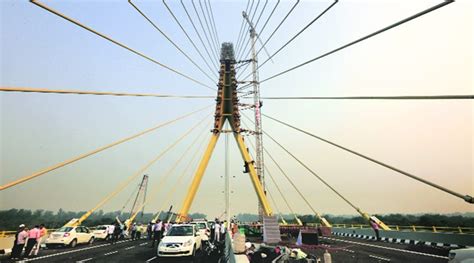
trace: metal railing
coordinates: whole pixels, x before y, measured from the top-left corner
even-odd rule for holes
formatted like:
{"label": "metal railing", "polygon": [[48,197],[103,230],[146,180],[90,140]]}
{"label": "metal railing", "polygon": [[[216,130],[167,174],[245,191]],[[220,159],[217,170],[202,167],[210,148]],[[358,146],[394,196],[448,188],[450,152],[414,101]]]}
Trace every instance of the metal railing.
{"label": "metal railing", "polygon": [[[447,233],[470,234],[474,234],[474,227],[456,227],[434,226],[424,226],[412,225],[408,226],[396,225],[388,225],[391,229],[396,231],[417,232],[424,232],[443,233]],[[367,224],[334,224],[333,227],[347,228],[354,229],[371,229],[371,226]]]}

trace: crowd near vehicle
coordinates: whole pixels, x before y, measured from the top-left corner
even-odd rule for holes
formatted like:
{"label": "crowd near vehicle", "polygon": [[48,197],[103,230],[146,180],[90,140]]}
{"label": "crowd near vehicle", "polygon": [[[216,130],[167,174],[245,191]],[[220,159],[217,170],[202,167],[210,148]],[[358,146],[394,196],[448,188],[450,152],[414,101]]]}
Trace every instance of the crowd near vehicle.
{"label": "crowd near vehicle", "polygon": [[92,232],[94,236],[94,238],[98,240],[99,239],[106,240],[108,236],[108,229],[113,225],[100,225],[96,227]]}
{"label": "crowd near vehicle", "polygon": [[74,247],[78,244],[89,244],[93,243],[95,238],[93,233],[86,227],[82,226],[63,226],[50,234],[46,240],[45,243],[46,246],[49,247],[56,245],[60,245]]}
{"label": "crowd near vehicle", "polygon": [[201,249],[201,234],[198,230],[195,224],[180,224],[178,225],[173,225],[162,239],[158,246],[157,251],[157,255],[160,257],[174,257],[189,256],[194,257],[197,250]]}

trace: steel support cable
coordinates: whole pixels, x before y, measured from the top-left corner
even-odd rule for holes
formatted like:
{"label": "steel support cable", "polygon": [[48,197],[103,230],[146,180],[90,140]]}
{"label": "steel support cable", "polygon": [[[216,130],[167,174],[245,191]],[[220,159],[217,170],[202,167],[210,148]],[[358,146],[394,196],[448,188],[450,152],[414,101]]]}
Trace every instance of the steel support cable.
{"label": "steel support cable", "polygon": [[119,212],[118,215],[119,217],[122,214],[126,207],[129,203],[133,197],[134,195],[135,197],[136,192],[138,192],[140,188],[140,183],[136,188],[136,189],[132,191],[129,197]]}
{"label": "steel support cable", "polygon": [[[216,49],[215,51],[215,46],[211,44],[211,43],[208,36],[203,24],[196,6],[194,2],[194,0],[191,0],[192,5],[196,15],[198,19],[198,21],[200,25],[206,40],[209,46],[209,49],[214,56],[214,58],[217,60],[215,61],[219,61],[218,51]],[[216,53],[213,53],[214,52]]]}
{"label": "steel support cable", "polygon": [[[198,0],[199,6],[204,19],[207,30],[208,33],[209,31],[209,37],[212,43],[213,45],[214,43],[214,47],[216,50],[217,54],[219,54],[219,46],[214,38],[212,31],[212,29],[209,25],[207,17],[208,17],[204,11],[204,9],[201,0]],[[210,21],[210,18],[209,19]]]}
{"label": "steel support cable", "polygon": [[205,118],[200,121],[195,125],[188,130],[183,134],[174,142],[170,145],[163,151],[159,153],[156,157],[151,160],[142,167],[135,173],[130,176],[124,181],[120,184],[110,193],[103,199],[93,208],[85,213],[79,220],[79,224],[85,220],[95,211],[101,207],[120,192],[124,189],[135,179],[142,174],[155,163],[159,160],[172,149],[177,145],[193,131],[197,127],[204,122]]}
{"label": "steel support cable", "polygon": [[194,30],[200,41],[204,49],[216,68],[216,72],[219,68],[219,65],[213,63],[216,63],[220,60],[215,60],[216,58],[212,56],[211,57],[212,49],[210,53],[208,49],[204,42],[192,18],[183,2],[183,0],[180,0],[180,2],[189,20],[192,25]]}
{"label": "steel support cable", "polygon": [[[248,25],[245,21],[244,17],[243,20],[244,25],[245,23],[242,33],[242,37],[240,39],[240,43],[239,40],[236,44],[235,55],[239,52],[240,46],[242,42],[244,35],[245,37],[245,32],[247,31]],[[252,12],[252,9],[254,4],[254,0],[252,0],[250,7],[246,12],[248,14]]]}
{"label": "steel support cable", "polygon": [[[280,2],[280,0],[277,0],[276,4],[275,5],[270,13],[270,14],[267,18],[267,19],[262,27],[259,32],[259,35],[261,35],[266,27],[268,23],[273,15]],[[250,48],[247,53],[244,57],[249,57],[251,50]],[[241,67],[242,66],[238,66],[237,68],[236,66],[236,70]],[[258,37],[258,40],[261,42],[260,37]],[[264,45],[263,44],[263,43],[260,44]],[[257,54],[258,56],[258,51]],[[248,63],[247,66],[248,68]]]}
{"label": "steel support cable", "polygon": [[438,4],[404,19],[370,34],[351,42],[333,50],[323,54],[319,56],[297,65],[293,67],[276,74],[259,82],[261,83],[282,75],[289,72],[306,65],[339,51],[370,38],[410,21],[438,9],[451,3],[455,0],[444,0],[444,2]]}
{"label": "steel support cable", "polygon": [[281,211],[278,206],[277,203],[268,188],[266,189],[266,193],[270,198],[271,203],[272,201],[272,207],[274,207],[277,212],[284,223],[285,222],[286,222],[281,212]]}
{"label": "steel support cable", "polygon": [[[321,219],[322,218],[321,214],[316,211],[310,203],[301,192],[276,161],[269,153],[266,149],[267,148],[263,148],[265,153],[269,156],[280,171],[283,174],[300,196],[305,202],[316,216]],[[283,193],[274,178],[268,170],[268,166],[264,165],[265,170],[269,175],[272,181],[281,195],[292,214],[297,218],[297,216],[295,212],[291,209],[289,204],[285,197],[284,197]],[[252,148],[256,153],[255,145],[252,143],[249,144],[253,147]],[[243,121],[242,119],[243,123],[246,123]],[[248,116],[243,115],[246,117]],[[245,126],[249,127],[248,125]]]}
{"label": "steel support cable", "polygon": [[204,56],[191,38],[187,32],[181,24],[173,12],[170,8],[166,3],[165,0],[162,0],[162,1],[166,8],[173,18],[178,25],[186,36],[188,40],[192,45],[199,55],[216,78],[218,78],[217,74],[216,73],[218,68],[216,67],[211,58],[211,64],[217,68],[215,68],[213,69],[208,62],[208,61]]}
{"label": "steel support cable", "polygon": [[161,34],[181,53],[196,67],[208,78],[213,82],[216,80],[214,79],[210,76],[185,52],[162,30],[144,13],[141,9],[132,2],[132,0],[128,0],[129,4],[142,16]]}
{"label": "steel support cable", "polygon": [[[320,181],[330,189],[337,195],[357,211],[362,214],[361,209],[357,207],[334,188],[321,177],[311,169],[298,158],[294,155],[288,150],[280,143],[266,132],[266,131],[262,130],[263,133],[281,148],[289,155],[293,158],[301,165],[312,174]],[[248,119],[252,122],[252,120],[245,115],[244,114],[242,115]]]}
{"label": "steel support cable", "polygon": [[165,201],[163,201],[162,205],[158,211],[157,215],[155,216],[155,220],[159,217],[167,202],[168,203],[171,199],[171,198],[176,191],[182,180],[191,166],[202,151],[203,146],[206,141],[207,140],[201,140],[201,142],[192,156],[191,160],[188,162],[185,168],[180,175],[175,183],[171,188],[169,192],[167,193]]}
{"label": "steel support cable", "polygon": [[39,171],[32,174],[28,176],[23,177],[7,184],[0,186],[0,192],[6,189],[34,178],[45,174],[49,172],[57,169],[72,163],[105,150],[143,135],[163,127],[190,116],[196,113],[204,110],[211,107],[211,105],[181,116],[169,121],[160,124],[128,137],[124,138],[91,151],[70,159],[59,163]]}
{"label": "steel support cable", "polygon": [[73,90],[56,90],[37,88],[10,87],[0,87],[0,91],[7,92],[16,92],[35,93],[39,93],[62,94],[87,95],[112,96],[116,96],[123,97],[127,96],[136,97],[147,97],[170,98],[175,98],[196,99],[204,99],[215,98],[215,96],[206,96],[184,95],[171,95],[165,94],[143,93],[130,93],[108,92],[95,91]]}
{"label": "steel support cable", "polygon": [[[235,42],[234,42],[236,46],[234,47],[237,48],[237,45],[240,40],[243,30],[244,26],[245,20],[243,17],[242,20],[241,25],[238,36]],[[250,3],[250,0],[248,0],[247,3],[247,5],[245,10],[246,14],[248,12],[248,8]]]}
{"label": "steel support cable", "polygon": [[[237,54],[240,54],[242,50],[243,49],[245,44],[244,44],[247,39],[248,34],[244,34],[242,39],[240,48],[237,53],[235,53],[236,56],[234,57],[238,58],[240,56]],[[256,12],[257,12],[260,2],[261,1],[257,0],[257,6],[256,4],[255,11],[254,9],[252,13],[252,8],[250,9],[250,13],[248,15],[249,17],[252,16],[250,20],[252,23]],[[247,25],[245,28],[244,32],[247,31],[247,28],[250,29],[250,25]]]}
{"label": "steel support cable", "polygon": [[268,167],[265,166],[266,173],[268,174],[271,180],[275,186],[277,190],[281,196],[289,210],[293,215],[296,218],[298,218],[296,213],[294,211],[290,205],[288,201],[285,197],[283,193],[278,185],[276,181],[269,170],[268,171]]}
{"label": "steel support cable", "polygon": [[293,181],[293,180],[290,179],[288,175],[282,168],[279,164],[273,157],[266,149],[267,148],[263,148],[265,153],[266,153],[284,176],[297,192],[304,201],[308,206],[314,214],[315,214],[319,217],[321,217],[321,216],[314,208],[304,195],[298,188]]}
{"label": "steel support cable", "polygon": [[264,116],[279,123],[312,137],[329,144],[346,151],[365,159],[377,164],[394,171],[404,175],[418,181],[433,187],[462,199],[469,203],[474,203],[474,198],[469,195],[464,195],[451,190],[436,184],[407,172],[382,162],[374,159],[365,155],[340,145],[318,136],[311,133],[298,128],[294,126],[265,114],[261,114]]}
{"label": "steel support cable", "polygon": [[30,2],[58,16],[74,24],[111,42],[127,50],[160,66],[185,78],[194,82],[204,87],[214,90],[215,89],[175,69],[163,64],[156,60],[148,56],[144,55],[144,54],[129,47],[99,32],[94,30],[88,26],[84,25],[77,21],[41,3],[36,0],[30,0]]}
{"label": "steel support cable", "polygon": [[215,34],[217,36],[215,36],[218,42],[218,44],[222,43],[220,41],[218,32],[217,27],[216,25],[214,16],[211,2],[212,1],[208,0],[208,4],[211,16],[212,22],[214,28]]}
{"label": "steel support cable", "polygon": [[[292,214],[296,216],[295,212],[293,210],[289,204],[288,200],[284,197],[283,193],[280,188],[276,181],[272,175],[268,170],[268,168],[265,164],[264,166],[265,170],[268,174],[270,176],[271,180],[277,189],[277,190],[281,196],[285,203],[288,208]],[[256,152],[256,148],[254,144],[252,142],[248,143],[250,144],[254,152]],[[253,155],[254,154],[249,153],[251,156],[253,161],[255,159]]]}
{"label": "steel support cable", "polygon": [[[256,22],[255,23],[254,28],[256,29],[261,18],[267,6],[268,2],[268,0],[265,0],[265,3],[262,9],[263,10],[261,10]],[[250,43],[251,39],[250,37],[247,42],[247,46],[249,46],[249,50],[251,50],[250,45],[251,47]],[[242,57],[244,55],[246,50],[248,49],[246,48],[244,48],[242,53],[241,54]],[[257,34],[258,39],[260,40],[259,36]]]}
{"label": "steel support cable", "polygon": [[[204,9],[206,12],[208,19],[209,23],[211,32],[210,34],[212,35],[216,45],[216,47],[219,51],[219,42],[217,39],[216,33],[214,27],[214,25],[212,21],[213,17],[212,18],[211,14],[209,10],[209,7],[206,0],[202,0],[204,1]],[[200,0],[199,1],[199,3],[201,7],[202,10],[203,8],[201,4]]]}
{"label": "steel support cable", "polygon": [[270,100],[442,100],[465,99],[474,99],[474,94],[472,95],[431,95],[409,96],[338,96],[321,96],[317,97],[313,96],[307,97],[261,97],[261,99]]}
{"label": "steel support cable", "polygon": [[[296,34],[281,47],[276,51],[268,58],[262,63],[258,65],[257,69],[259,69],[260,68],[270,60],[282,50],[289,44],[294,40],[302,33],[306,30],[315,22],[327,12],[334,6],[338,3],[338,0],[336,0],[330,5],[322,12],[315,18],[311,21]],[[250,76],[249,74],[247,77]]]}
{"label": "steel support cable", "polygon": [[[171,166],[160,179],[154,188],[153,191],[146,199],[142,204],[135,214],[131,217],[131,222],[135,218],[138,213],[149,201],[154,200],[159,191],[171,174],[175,171],[177,167],[195,145],[205,132],[207,128],[211,123],[209,121],[208,125],[205,125],[204,127],[198,135],[185,150],[181,155]],[[202,124],[210,115],[208,115],[198,124]]]}
{"label": "steel support cable", "polygon": [[[285,16],[274,30],[267,39],[262,45],[262,47],[256,53],[258,57],[258,55],[260,52],[272,38],[289,16],[300,2],[300,0],[296,0],[295,4],[294,4]],[[245,71],[248,67],[248,64],[247,67],[243,69],[237,78],[238,79],[240,79],[240,77]]]}
{"label": "steel support cable", "polygon": [[[242,48],[240,49],[239,53],[236,54],[236,58],[240,58],[237,60],[241,60],[241,56],[243,55],[243,51],[246,50],[247,45],[249,45],[250,41],[250,37],[249,34],[245,34]],[[260,2],[261,1],[257,1],[257,4],[255,9],[250,20],[251,22],[252,23],[253,23],[256,13],[257,13]],[[246,42],[247,38],[248,35],[249,37],[247,42]],[[251,30],[250,25],[249,26],[249,30]],[[267,2],[269,0],[266,0],[266,4]],[[246,44],[244,43],[248,43]],[[249,16],[250,18],[250,15]]]}

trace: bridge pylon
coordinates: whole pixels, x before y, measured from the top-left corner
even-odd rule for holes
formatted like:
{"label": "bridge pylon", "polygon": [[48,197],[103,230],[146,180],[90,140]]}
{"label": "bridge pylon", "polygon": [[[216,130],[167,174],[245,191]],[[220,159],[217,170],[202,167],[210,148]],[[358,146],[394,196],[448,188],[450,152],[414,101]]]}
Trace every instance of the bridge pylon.
{"label": "bridge pylon", "polygon": [[274,215],[265,194],[256,170],[254,161],[249,154],[248,149],[241,134],[242,130],[240,126],[240,116],[238,104],[237,89],[237,82],[235,78],[235,64],[236,62],[232,43],[223,43],[221,48],[220,69],[214,121],[213,133],[195,174],[192,182],[188,190],[177,219],[179,221],[187,217],[190,208],[199,187],[207,166],[226,121],[228,121],[244,162],[246,171],[248,171],[249,175],[262,207],[264,213],[268,216]]}

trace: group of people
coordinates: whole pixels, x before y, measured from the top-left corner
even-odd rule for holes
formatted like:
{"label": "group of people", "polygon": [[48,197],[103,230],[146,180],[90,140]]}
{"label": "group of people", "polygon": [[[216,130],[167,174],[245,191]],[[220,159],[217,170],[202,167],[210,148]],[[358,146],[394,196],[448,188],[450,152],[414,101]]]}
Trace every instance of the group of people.
{"label": "group of people", "polygon": [[211,232],[210,239],[211,237],[211,242],[220,242],[224,240],[225,240],[225,234],[227,230],[227,222],[226,220],[222,221],[216,218],[214,222],[211,227]]}
{"label": "group of people", "polygon": [[[42,241],[46,238],[47,234],[47,230],[43,224],[34,226],[34,228],[30,229],[23,224],[21,224],[15,234],[15,238],[12,250],[11,257],[13,259],[21,259],[25,257],[35,257],[38,255],[39,251]],[[24,248],[26,253],[22,254],[22,253]]]}
{"label": "group of people", "polygon": [[126,226],[117,222],[114,222],[114,224],[108,226],[107,229],[107,234],[108,234],[106,239],[110,241],[111,244],[113,244],[117,242],[123,234],[124,231],[126,231]]}
{"label": "group of people", "polygon": [[155,243],[157,247],[160,242],[162,238],[164,233],[168,232],[172,224],[168,222],[164,222],[159,219],[155,220],[157,221],[152,221],[148,223],[147,230],[147,238],[148,240],[152,240],[152,244],[151,247],[155,247]]}

